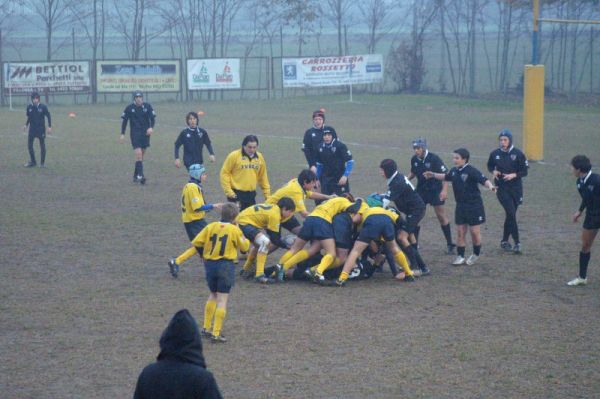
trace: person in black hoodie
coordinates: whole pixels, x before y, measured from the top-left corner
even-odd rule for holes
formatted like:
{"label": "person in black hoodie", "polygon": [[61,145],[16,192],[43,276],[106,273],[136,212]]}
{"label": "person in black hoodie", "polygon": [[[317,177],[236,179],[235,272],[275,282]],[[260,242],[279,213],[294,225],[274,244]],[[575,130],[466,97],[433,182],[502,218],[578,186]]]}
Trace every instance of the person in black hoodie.
{"label": "person in black hoodie", "polygon": [[133,399],[222,399],[221,394],[212,373],[207,370],[202,351],[202,344],[198,326],[196,322],[187,309],[182,309],[175,314],[160,338],[160,352],[155,362],[145,367],[138,379]]}

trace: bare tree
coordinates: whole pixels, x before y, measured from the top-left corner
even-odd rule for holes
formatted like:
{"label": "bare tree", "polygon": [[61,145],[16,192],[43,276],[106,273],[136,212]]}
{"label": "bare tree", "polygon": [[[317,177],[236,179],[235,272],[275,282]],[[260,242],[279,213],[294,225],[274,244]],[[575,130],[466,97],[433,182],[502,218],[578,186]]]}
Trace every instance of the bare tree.
{"label": "bare tree", "polygon": [[390,10],[392,7],[390,0],[367,0],[358,4],[359,9],[368,27],[369,32],[367,49],[369,53],[374,53],[378,42],[379,42],[384,35],[390,32],[391,26],[388,22],[388,17],[390,14]]}
{"label": "bare tree", "polygon": [[336,25],[338,42],[338,55],[344,55],[343,38],[343,30],[349,10],[352,4],[350,0],[327,0],[326,3],[328,12],[334,20]]}
{"label": "bare tree", "polygon": [[308,32],[312,30],[314,22],[321,13],[320,4],[314,0],[277,0],[281,5],[283,9],[282,16],[283,20],[288,24],[297,28],[298,51],[298,55],[302,57],[303,49],[306,39],[305,38]]}
{"label": "bare tree", "polygon": [[[53,46],[52,40],[54,34],[57,30],[71,22],[70,5],[74,0],[26,0],[26,6],[33,11],[33,14],[42,19],[45,28],[46,38],[46,60],[51,61],[53,53]],[[54,50],[56,51],[62,46],[58,45]]]}
{"label": "bare tree", "polygon": [[113,0],[113,4],[114,8],[111,17],[113,28],[125,37],[125,45],[128,55],[131,60],[140,60],[141,52],[150,41],[159,36],[170,29],[169,25],[160,26],[156,25],[151,26],[154,28],[150,34],[146,35],[146,19],[149,13],[156,8],[157,0]]}

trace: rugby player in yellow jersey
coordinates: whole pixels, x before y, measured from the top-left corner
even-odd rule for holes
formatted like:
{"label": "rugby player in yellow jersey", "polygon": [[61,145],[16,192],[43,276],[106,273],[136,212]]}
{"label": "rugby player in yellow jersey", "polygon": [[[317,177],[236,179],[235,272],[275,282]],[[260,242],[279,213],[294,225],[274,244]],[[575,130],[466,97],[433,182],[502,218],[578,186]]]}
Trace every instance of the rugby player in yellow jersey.
{"label": "rugby player in yellow jersey", "polygon": [[396,231],[395,224],[401,220],[398,214],[389,210],[379,207],[362,207],[359,212],[362,216],[362,220],[359,226],[359,234],[350,253],[345,262],[340,276],[336,282],[338,286],[343,286],[349,277],[349,274],[356,264],[357,260],[369,245],[371,241],[375,241],[383,237],[385,244],[391,251],[395,261],[401,266],[404,271],[399,273],[395,276],[396,279],[406,281],[414,281],[413,273],[405,256],[396,243]]}
{"label": "rugby player in yellow jersey", "polygon": [[[208,175],[203,165],[197,164],[192,164],[189,168],[190,181],[183,187],[181,201],[182,221],[189,239],[191,241],[198,235],[207,224],[204,218],[207,212],[215,208],[220,209],[223,203],[207,204],[205,200],[202,189],[202,185],[206,180]],[[175,259],[171,259],[168,263],[170,270],[172,276],[176,278],[178,274],[180,265],[197,253],[193,246]]]}
{"label": "rugby player in yellow jersey", "polygon": [[278,200],[277,204],[258,204],[245,209],[237,216],[237,221],[243,233],[254,245],[250,251],[242,270],[243,275],[248,275],[255,259],[256,261],[255,281],[265,284],[269,284],[275,282],[274,280],[265,276],[264,270],[268,253],[276,247],[287,248],[286,244],[281,240],[280,233],[280,228],[281,220],[285,220],[291,217],[295,211],[295,205],[293,200],[288,197],[284,197]]}
{"label": "rugby player in yellow jersey", "polygon": [[208,224],[195,238],[192,242],[204,259],[206,280],[210,291],[205,307],[204,323],[201,335],[210,338],[213,343],[226,342],[226,338],[221,333],[223,322],[226,315],[228,295],[234,285],[235,275],[235,266],[233,262],[237,257],[238,250],[245,251],[249,249],[250,243],[244,236],[241,230],[235,223],[235,219],[238,214],[237,206],[233,204],[224,204],[221,213],[221,221]]}
{"label": "rugby player in yellow jersey", "polygon": [[220,181],[224,192],[229,201],[238,203],[242,211],[252,205],[256,204],[256,186],[260,185],[265,199],[270,196],[270,186],[267,173],[267,168],[265,160],[262,154],[257,151],[258,145],[258,138],[254,135],[248,135],[243,140],[241,148],[230,153],[226,158],[223,164],[220,174]]}
{"label": "rugby player in yellow jersey", "polygon": [[[338,214],[345,212],[353,214],[357,213],[361,205],[361,199],[353,203],[354,199],[349,193],[345,193],[344,196],[331,199],[317,206],[309,215],[306,219],[293,245],[280,259],[277,266],[278,270],[278,275],[282,276],[281,271],[285,272],[292,267],[314,255],[322,249],[324,249],[326,253],[317,267],[315,277],[316,282],[321,283],[325,280],[323,275],[324,271],[333,266],[336,266],[336,248],[332,223],[334,217]],[[312,241],[311,245],[307,251],[303,249],[305,245],[308,241]]]}
{"label": "rugby player in yellow jersey", "polygon": [[[297,178],[291,180],[285,185],[273,193],[266,201],[267,204],[276,204],[282,197],[289,197],[295,202],[295,212],[300,214],[304,219],[309,215],[304,201],[308,198],[318,200],[334,199],[335,195],[327,195],[312,191],[317,183],[317,178],[315,173],[308,169],[301,171]],[[282,221],[281,226],[296,235],[297,235],[302,227],[294,215],[288,219]]]}

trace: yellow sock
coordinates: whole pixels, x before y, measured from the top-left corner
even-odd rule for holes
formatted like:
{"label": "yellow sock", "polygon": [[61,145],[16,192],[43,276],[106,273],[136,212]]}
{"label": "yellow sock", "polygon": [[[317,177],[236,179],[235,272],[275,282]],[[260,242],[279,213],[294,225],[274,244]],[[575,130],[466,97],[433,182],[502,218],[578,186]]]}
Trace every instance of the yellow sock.
{"label": "yellow sock", "polygon": [[214,336],[220,336],[223,323],[224,320],[226,315],[226,308],[222,307],[218,307],[215,312],[214,319],[213,337]]}
{"label": "yellow sock", "polygon": [[254,261],[256,258],[256,254],[251,254],[249,253],[243,266],[243,270],[247,271],[251,269]]}
{"label": "yellow sock", "polygon": [[348,280],[349,276],[349,274],[345,272],[341,272],[340,277],[339,275],[339,279],[340,281],[344,281]]}
{"label": "yellow sock", "polygon": [[326,254],[321,260],[317,268],[317,274],[321,275],[331,266],[334,261],[334,256],[330,255],[331,254]]}
{"label": "yellow sock", "polygon": [[195,247],[190,247],[184,252],[180,255],[175,260],[178,265],[181,265],[190,258],[197,254],[197,251]]}
{"label": "yellow sock", "polygon": [[313,274],[316,273],[317,269],[317,266],[313,266],[309,268],[311,269],[310,270]]}
{"label": "yellow sock", "polygon": [[203,328],[208,331],[210,331],[212,327],[212,324],[215,313],[216,307],[216,301],[212,300],[208,300],[205,305],[204,322]]}
{"label": "yellow sock", "polygon": [[309,255],[308,251],[303,249],[299,251],[285,262],[283,265],[284,270],[288,270],[288,269],[305,260],[308,259]]}
{"label": "yellow sock", "polygon": [[289,250],[285,252],[283,256],[279,259],[278,264],[282,265],[293,256],[293,253]]}
{"label": "yellow sock", "polygon": [[255,276],[259,276],[263,275],[267,257],[268,254],[259,252],[257,255],[256,260],[256,269]]}
{"label": "yellow sock", "polygon": [[407,276],[413,276],[413,273],[403,252],[399,251],[394,257],[395,261],[401,266]]}

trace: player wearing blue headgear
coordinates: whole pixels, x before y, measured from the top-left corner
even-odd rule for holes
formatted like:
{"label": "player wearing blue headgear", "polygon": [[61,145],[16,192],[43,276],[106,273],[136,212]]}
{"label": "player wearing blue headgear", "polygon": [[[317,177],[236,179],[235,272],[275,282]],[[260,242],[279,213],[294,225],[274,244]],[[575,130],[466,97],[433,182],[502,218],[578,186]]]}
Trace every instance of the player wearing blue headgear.
{"label": "player wearing blue headgear", "polygon": [[[181,218],[190,242],[208,225],[205,219],[206,213],[214,208],[218,209],[222,207],[223,203],[207,204],[205,200],[202,185],[206,180],[208,175],[204,166],[199,164],[192,164],[189,168],[189,180],[182,190],[181,205],[182,216]],[[177,277],[180,265],[198,252],[193,246],[175,259],[171,259],[168,263],[173,277]]]}
{"label": "player wearing blue headgear", "polygon": [[[488,171],[492,173],[494,177],[494,181],[497,188],[497,197],[503,208],[506,213],[501,244],[501,248],[507,251],[512,251],[517,254],[521,254],[521,247],[518,227],[516,215],[518,206],[522,204],[523,200],[523,195],[522,178],[528,175],[528,162],[524,153],[513,146],[513,135],[508,129],[504,129],[499,132],[498,138],[499,140],[499,148],[491,152],[487,164]],[[508,240],[511,235],[514,241],[513,247]]]}
{"label": "player wearing blue headgear", "polygon": [[[448,182],[431,179],[426,179],[423,174],[428,171],[436,173],[447,173],[448,169],[439,156],[433,153],[429,152],[426,139],[422,138],[418,138],[412,141],[413,149],[415,153],[411,160],[411,170],[408,176],[409,181],[417,177],[417,185],[416,190],[423,200],[424,203],[433,206],[435,212],[446,240],[448,254],[453,254],[456,246],[453,242],[449,220],[445,213],[444,205],[447,197]],[[415,232],[415,236],[418,240],[419,227]]]}

